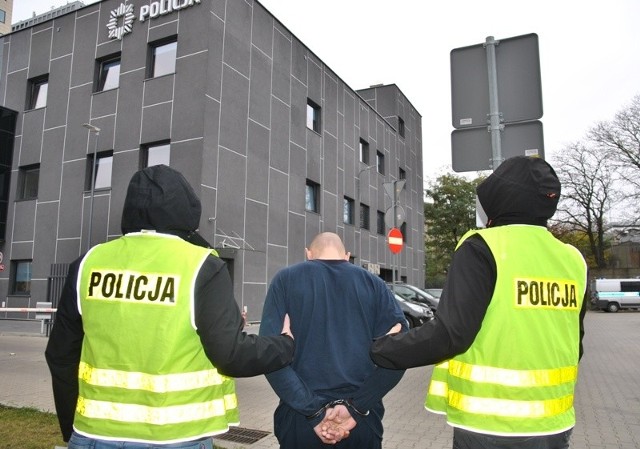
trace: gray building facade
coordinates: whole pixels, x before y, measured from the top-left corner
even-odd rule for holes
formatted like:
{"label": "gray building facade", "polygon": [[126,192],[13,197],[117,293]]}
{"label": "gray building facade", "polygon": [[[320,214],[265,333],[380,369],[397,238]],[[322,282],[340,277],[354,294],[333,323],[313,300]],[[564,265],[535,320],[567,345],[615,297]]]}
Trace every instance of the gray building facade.
{"label": "gray building facade", "polygon": [[[333,231],[342,237],[355,262],[389,280],[395,278],[420,286],[424,285],[423,191],[421,116],[396,85],[373,86],[358,92],[345,84],[342,79],[259,3],[253,0],[105,0],[0,37],[0,102],[4,116],[0,160],[4,225],[1,243],[0,299],[3,307],[30,307],[51,297],[52,274],[85,252],[89,246],[120,236],[121,211],[129,179],[139,168],[163,162],[182,172],[200,196],[203,210],[199,231],[230,265],[237,301],[248,308],[249,320],[259,320],[268,284],[278,268],[304,260],[304,249],[316,232]],[[385,188],[402,179],[405,183],[396,202],[404,212],[404,249],[396,259],[387,247],[388,211],[393,203]],[[5,312],[0,318],[22,316]]]}

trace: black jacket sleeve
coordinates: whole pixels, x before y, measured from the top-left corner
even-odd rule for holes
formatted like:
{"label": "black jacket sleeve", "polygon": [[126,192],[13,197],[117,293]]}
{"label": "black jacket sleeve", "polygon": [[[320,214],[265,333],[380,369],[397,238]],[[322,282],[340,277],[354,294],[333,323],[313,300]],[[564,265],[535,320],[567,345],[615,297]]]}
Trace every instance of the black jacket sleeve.
{"label": "black jacket sleeve", "polygon": [[386,368],[403,369],[439,363],[467,350],[473,342],[480,329],[495,288],[497,272],[494,258],[483,239],[476,235],[466,239],[454,253],[447,278],[434,319],[406,333],[381,337],[374,342],[371,349],[371,357],[376,364]]}
{"label": "black jacket sleeve", "polygon": [[52,378],[52,385],[55,407],[64,442],[68,442],[71,435],[76,404],[78,396],[78,370],[84,333],[81,318],[77,306],[76,280],[81,259],[78,259],[70,265],[69,271],[57,307],[54,323],[45,352],[45,356]]}
{"label": "black jacket sleeve", "polygon": [[196,281],[195,306],[195,319],[197,330],[206,354],[216,368],[223,374],[234,377],[248,377],[275,371],[289,364],[293,358],[294,346],[293,339],[287,336],[279,335],[266,337],[249,334],[243,331],[244,323],[239,307],[234,298],[232,280],[222,259],[212,256],[205,261]]}

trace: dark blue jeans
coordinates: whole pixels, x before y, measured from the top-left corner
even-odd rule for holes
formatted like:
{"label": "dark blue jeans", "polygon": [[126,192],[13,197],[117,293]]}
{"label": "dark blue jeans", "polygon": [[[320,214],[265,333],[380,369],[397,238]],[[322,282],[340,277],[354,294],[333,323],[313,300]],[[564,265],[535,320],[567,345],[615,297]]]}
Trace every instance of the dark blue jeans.
{"label": "dark blue jeans", "polygon": [[100,440],[86,437],[77,433],[74,430],[68,444],[68,449],[171,449],[213,449],[213,445],[212,438],[207,438],[188,442],[168,444],[167,445],[144,443],[116,441]]}
{"label": "dark blue jeans", "polygon": [[512,437],[489,435],[472,432],[458,428],[454,428],[453,443],[453,449],[559,449],[568,449],[571,435],[572,429],[566,431],[558,434],[538,436],[516,437]]}

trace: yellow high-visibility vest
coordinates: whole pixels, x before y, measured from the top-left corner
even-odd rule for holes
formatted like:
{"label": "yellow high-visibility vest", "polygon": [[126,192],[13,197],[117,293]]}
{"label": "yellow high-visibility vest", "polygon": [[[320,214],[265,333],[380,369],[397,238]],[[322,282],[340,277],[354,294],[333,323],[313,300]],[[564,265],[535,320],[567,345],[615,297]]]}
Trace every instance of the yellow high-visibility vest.
{"label": "yellow high-visibility vest", "polygon": [[579,354],[579,316],[586,286],[586,265],[583,257],[576,249],[557,240],[543,227],[523,225],[510,225],[470,232],[462,238],[460,244],[473,233],[478,233],[485,240],[495,259],[497,270],[496,286],[480,330],[470,348],[464,353],[434,367],[425,405],[429,411],[446,414],[449,424],[479,433],[512,436],[555,434],[571,428],[575,425],[573,398],[577,378]]}
{"label": "yellow high-visibility vest", "polygon": [[92,438],[166,444],[192,440],[228,431],[229,425],[239,424],[234,380],[219,373],[206,356],[195,328],[194,313],[194,288],[198,271],[212,250],[193,245],[171,235],[143,232],[130,234],[92,248],[82,261],[77,289],[85,336],[83,341],[79,374],[79,396],[74,419],[74,430]]}

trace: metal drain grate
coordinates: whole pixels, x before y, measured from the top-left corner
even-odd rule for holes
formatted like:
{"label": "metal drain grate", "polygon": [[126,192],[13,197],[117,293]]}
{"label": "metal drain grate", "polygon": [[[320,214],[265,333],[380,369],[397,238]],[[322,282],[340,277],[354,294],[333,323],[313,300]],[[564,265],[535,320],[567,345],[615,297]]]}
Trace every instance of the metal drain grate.
{"label": "metal drain grate", "polygon": [[264,431],[239,427],[230,427],[229,431],[223,434],[219,435],[213,438],[244,444],[252,444],[269,435],[271,433]]}

